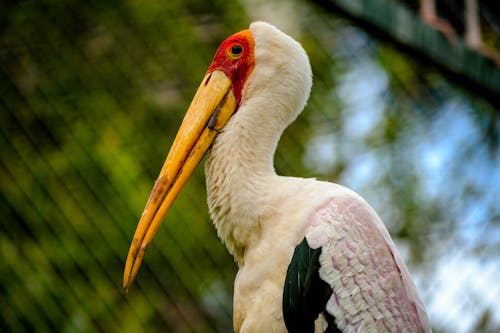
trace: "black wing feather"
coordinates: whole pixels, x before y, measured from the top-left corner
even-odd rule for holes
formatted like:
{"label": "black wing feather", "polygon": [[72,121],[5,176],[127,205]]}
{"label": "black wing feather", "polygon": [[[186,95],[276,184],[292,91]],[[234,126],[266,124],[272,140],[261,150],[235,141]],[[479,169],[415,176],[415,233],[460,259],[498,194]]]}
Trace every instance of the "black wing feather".
{"label": "black wing feather", "polygon": [[290,264],[289,264],[286,276],[283,297],[283,312],[285,324],[290,333],[296,333],[314,332],[314,322],[318,317],[320,313],[325,312],[325,317],[328,322],[328,328],[326,332],[340,332],[335,323],[335,318],[326,312],[325,308],[328,300],[332,294],[332,290],[328,284],[320,278],[319,273],[320,266],[319,259],[322,250],[321,248],[315,249],[310,248],[305,237],[302,242],[296,247]]}

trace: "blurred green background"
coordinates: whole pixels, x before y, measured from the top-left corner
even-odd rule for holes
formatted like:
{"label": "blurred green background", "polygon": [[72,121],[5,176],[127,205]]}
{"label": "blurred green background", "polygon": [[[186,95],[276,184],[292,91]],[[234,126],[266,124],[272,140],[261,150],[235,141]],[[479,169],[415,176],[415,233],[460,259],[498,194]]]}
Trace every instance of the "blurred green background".
{"label": "blurred green background", "polygon": [[218,239],[207,213],[203,167],[199,167],[177,200],[151,246],[134,285],[127,295],[121,290],[123,266],[135,226],[184,113],[219,43],[232,33],[247,28],[252,19],[267,19],[299,40],[309,54],[314,73],[314,88],[307,109],[282,137],[275,160],[279,174],[325,179],[349,186],[365,197],[379,212],[405,258],[428,309],[435,332],[500,332],[500,185],[499,110],[491,101],[457,83],[443,70],[354,24],[338,12],[328,11],[308,1],[210,1],[192,0],[64,1],[11,1],[0,5],[0,216],[0,332],[232,332],[232,285],[237,267]]}

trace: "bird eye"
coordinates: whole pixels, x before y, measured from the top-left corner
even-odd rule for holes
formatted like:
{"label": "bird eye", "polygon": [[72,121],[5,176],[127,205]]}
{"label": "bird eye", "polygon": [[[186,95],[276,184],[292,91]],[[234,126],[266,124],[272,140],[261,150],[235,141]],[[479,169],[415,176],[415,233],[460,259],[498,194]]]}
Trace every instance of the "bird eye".
{"label": "bird eye", "polygon": [[240,55],[243,51],[243,49],[241,45],[234,45],[231,49],[232,54],[235,55]]}

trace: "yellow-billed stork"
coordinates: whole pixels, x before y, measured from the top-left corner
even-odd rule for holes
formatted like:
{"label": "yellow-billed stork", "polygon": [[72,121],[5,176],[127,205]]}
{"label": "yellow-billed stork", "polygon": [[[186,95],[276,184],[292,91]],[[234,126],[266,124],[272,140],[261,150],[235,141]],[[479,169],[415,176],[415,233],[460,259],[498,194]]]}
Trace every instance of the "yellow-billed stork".
{"label": "yellow-billed stork", "polygon": [[153,189],[140,220],[129,251],[124,273],[124,288],[128,290],[136,275],[146,250],[165,215],[183,186],[207,150],[211,149],[206,165],[206,178],[209,210],[219,236],[235,259],[239,268],[234,285],[234,328],[236,332],[331,332],[430,332],[430,324],[411,277],[384,225],[376,213],[359,195],[340,185],[315,180],[277,176],[273,166],[273,155],[282,132],[301,112],[309,96],[312,83],[312,73],[307,55],[299,43],[270,24],[255,21],[248,29],[232,35],[221,44],[187,112]]}

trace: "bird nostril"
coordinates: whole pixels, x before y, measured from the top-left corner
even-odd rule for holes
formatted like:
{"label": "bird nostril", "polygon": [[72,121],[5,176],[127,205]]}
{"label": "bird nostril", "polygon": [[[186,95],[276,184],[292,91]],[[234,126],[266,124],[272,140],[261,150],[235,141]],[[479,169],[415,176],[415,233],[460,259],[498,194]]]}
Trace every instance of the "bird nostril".
{"label": "bird nostril", "polygon": [[205,87],[209,82],[211,78],[212,74],[212,73],[210,73],[210,74],[206,79],[204,83]]}

